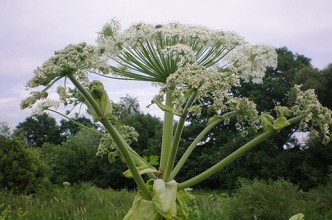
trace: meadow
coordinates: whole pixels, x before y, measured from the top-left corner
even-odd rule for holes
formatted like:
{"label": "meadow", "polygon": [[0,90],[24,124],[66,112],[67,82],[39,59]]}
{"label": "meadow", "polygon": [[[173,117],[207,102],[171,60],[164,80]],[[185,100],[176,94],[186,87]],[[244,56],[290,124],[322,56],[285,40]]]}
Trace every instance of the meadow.
{"label": "meadow", "polygon": [[[201,220],[232,219],[268,219],[272,220],[287,219],[293,215],[299,213],[304,213],[306,220],[313,220],[332,219],[332,192],[331,184],[306,192],[301,191],[298,187],[285,180],[280,179],[276,181],[242,180],[240,188],[233,192],[214,191],[204,190],[193,190],[197,203],[195,219]],[[55,187],[51,189],[40,192],[34,195],[15,194],[4,190],[0,191],[0,220],[43,219],[79,219],[118,220],[122,219],[131,207],[135,192],[130,190],[125,190],[101,189],[86,183],[82,183],[66,187]]]}

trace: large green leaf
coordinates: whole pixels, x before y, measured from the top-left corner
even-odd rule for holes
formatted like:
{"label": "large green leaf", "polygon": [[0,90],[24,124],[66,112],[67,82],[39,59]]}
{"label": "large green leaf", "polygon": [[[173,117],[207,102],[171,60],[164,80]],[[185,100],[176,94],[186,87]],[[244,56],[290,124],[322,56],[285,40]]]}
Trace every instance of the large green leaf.
{"label": "large green leaf", "polygon": [[[161,172],[147,165],[143,165],[137,168],[140,175],[146,174],[149,173],[159,174]],[[130,170],[128,170],[123,173],[123,175],[127,178],[133,178],[133,176]]]}
{"label": "large green leaf", "polygon": [[123,220],[159,220],[160,218],[160,216],[156,210],[152,201],[145,200],[139,192],[138,192],[135,197],[132,208],[129,211],[126,215]]}
{"label": "large green leaf", "polygon": [[165,182],[161,179],[156,179],[155,181],[154,179],[153,192],[153,196],[152,200],[154,204],[154,206],[157,212],[162,216],[167,219],[173,219],[176,217],[177,209],[176,205],[177,187],[177,182],[173,180],[168,182]]}

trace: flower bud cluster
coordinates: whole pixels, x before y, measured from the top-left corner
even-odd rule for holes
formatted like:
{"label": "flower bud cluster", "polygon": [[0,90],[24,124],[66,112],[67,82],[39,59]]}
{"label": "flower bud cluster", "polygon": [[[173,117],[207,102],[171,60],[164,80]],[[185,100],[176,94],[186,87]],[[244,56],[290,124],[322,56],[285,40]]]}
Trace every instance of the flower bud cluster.
{"label": "flower bud cluster", "polygon": [[[112,152],[113,154],[115,151],[118,156],[119,154],[119,152],[117,150],[117,146],[116,144],[109,134],[106,135],[110,137],[102,137],[100,140],[100,141],[96,155],[99,156],[103,156]],[[119,132],[124,139],[129,145],[134,142],[137,142],[139,134],[136,132],[135,128],[130,126],[124,125],[123,125],[118,128],[118,130]]]}
{"label": "flower bud cluster", "polygon": [[332,123],[332,111],[327,108],[322,106],[319,102],[315,93],[313,89],[311,89],[304,91],[300,90],[301,86],[297,85],[294,88],[296,92],[296,99],[294,105],[290,110],[296,115],[300,115],[304,114],[307,116],[300,122],[300,128],[305,129],[303,128],[308,128],[312,130],[312,134],[318,134],[315,129],[319,129],[324,136],[323,142],[324,144],[328,143],[331,139],[331,135],[330,126]]}

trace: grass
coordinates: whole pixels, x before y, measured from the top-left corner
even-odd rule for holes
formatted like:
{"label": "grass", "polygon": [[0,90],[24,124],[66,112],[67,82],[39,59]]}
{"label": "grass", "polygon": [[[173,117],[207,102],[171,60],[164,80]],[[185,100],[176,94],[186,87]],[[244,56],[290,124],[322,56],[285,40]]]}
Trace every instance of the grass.
{"label": "grass", "polygon": [[[0,191],[0,220],[5,219],[61,219],[78,219],[101,220],[106,219],[115,220],[122,219],[130,208],[135,194],[133,191],[124,190],[118,191],[107,189],[101,189],[85,184],[81,184],[63,188],[64,187],[55,188],[51,191],[42,192],[36,195],[15,195],[12,193],[4,191]],[[222,198],[213,192],[207,192],[199,190],[194,193],[197,199],[197,203],[200,210],[202,219],[217,219],[221,216]]]}
{"label": "grass", "polygon": [[[200,216],[199,220],[222,219],[234,220],[243,219],[283,219],[288,220],[291,215],[301,212],[305,214],[305,220],[311,220],[332,219],[331,200],[332,192],[332,188],[330,184],[326,186],[315,189],[309,192],[296,191],[297,187],[290,184],[284,181],[266,182],[262,181],[247,181],[231,196],[221,191],[194,190],[193,194],[196,196],[197,205],[200,211],[196,216]],[[17,195],[0,189],[0,220],[59,219],[64,219],[115,220],[122,219],[131,207],[135,194],[133,191],[123,190],[117,191],[110,189],[100,189],[88,184],[80,184],[67,187],[56,187],[49,191],[41,192],[35,195]]]}
{"label": "grass", "polygon": [[1,192],[0,199],[0,204],[2,204],[2,209],[0,206],[0,218],[5,214],[12,217],[3,219],[86,219],[107,219],[114,220],[123,218],[131,206],[134,197],[134,193],[126,190],[117,191],[111,190],[104,190],[84,184],[65,188],[56,188],[49,192],[44,192],[34,196],[20,195],[14,195],[8,192]]}

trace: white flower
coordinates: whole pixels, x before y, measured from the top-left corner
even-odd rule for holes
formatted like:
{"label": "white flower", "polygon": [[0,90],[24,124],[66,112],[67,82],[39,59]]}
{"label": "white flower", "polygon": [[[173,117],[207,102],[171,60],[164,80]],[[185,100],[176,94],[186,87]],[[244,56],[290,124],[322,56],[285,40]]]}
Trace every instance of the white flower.
{"label": "white flower", "polygon": [[53,108],[57,109],[59,106],[59,102],[54,100],[50,100],[48,99],[44,101],[38,103],[37,105],[33,110],[33,114],[37,114],[38,115],[43,114],[44,111],[53,107]]}
{"label": "white flower", "polygon": [[332,123],[332,111],[327,108],[322,106],[319,102],[315,93],[313,89],[311,89],[304,91],[300,90],[301,86],[297,85],[294,88],[297,95],[296,97],[295,104],[290,110],[296,115],[300,115],[305,114],[305,118],[300,122],[300,128],[319,128],[324,136],[323,143],[325,144],[329,142],[331,138],[330,126]]}

